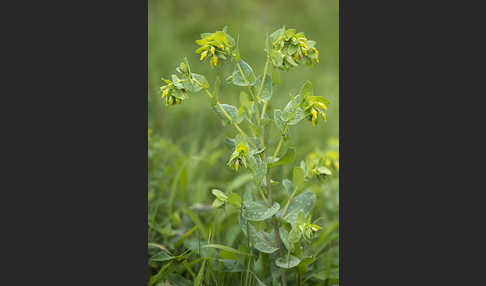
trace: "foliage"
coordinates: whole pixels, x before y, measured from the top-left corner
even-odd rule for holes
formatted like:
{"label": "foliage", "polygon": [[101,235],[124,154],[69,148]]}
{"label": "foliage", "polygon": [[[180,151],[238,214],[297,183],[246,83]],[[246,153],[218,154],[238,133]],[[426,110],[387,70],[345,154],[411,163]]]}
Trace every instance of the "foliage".
{"label": "foliage", "polygon": [[[224,71],[220,62],[233,65],[232,73],[210,85],[204,75],[192,72],[187,57],[176,69],[170,80],[164,79],[160,95],[167,106],[179,104],[203,91],[209,97],[208,104],[221,120],[221,124],[229,126],[236,135],[215,138],[200,149],[194,146],[194,154],[187,154],[172,142],[156,136],[149,130],[149,262],[151,270],[149,285],[190,285],[222,285],[235,283],[239,285],[315,285],[319,283],[338,283],[337,271],[337,224],[332,221],[335,217],[312,219],[312,214],[315,209],[318,191],[336,183],[339,169],[337,149],[321,151],[317,149],[296,163],[296,146],[291,145],[291,129],[307,118],[314,126],[318,124],[318,113],[325,122],[329,101],[320,95],[315,95],[311,82],[307,80],[301,85],[297,94],[290,93],[288,102],[279,109],[272,109],[272,99],[278,97],[275,87],[281,83],[279,70],[287,71],[301,63],[312,65],[319,62],[316,43],[294,29],[281,28],[266,37],[266,59],[262,75],[257,76],[250,64],[243,59],[239,49],[239,40],[235,41],[226,27],[220,31],[201,34],[201,39],[196,41],[200,61],[209,62],[211,68],[220,68],[221,75]],[[204,171],[222,167],[215,164],[225,153],[229,157],[226,164],[234,174],[233,180],[228,184],[203,180]],[[241,89],[239,106],[222,103],[223,94],[219,94],[221,84],[231,84]],[[203,202],[204,198],[192,197],[189,205],[177,205],[176,196],[185,196],[195,188],[211,189],[212,202]],[[292,178],[275,175],[282,170],[292,166]],[[225,152],[218,148],[217,142],[224,141],[231,151]],[[162,194],[161,189],[171,189],[168,198]],[[329,209],[336,208],[337,202],[331,200]],[[161,220],[160,212],[167,215]],[[268,143],[276,139],[274,145]],[[186,225],[194,225],[189,230]]]}

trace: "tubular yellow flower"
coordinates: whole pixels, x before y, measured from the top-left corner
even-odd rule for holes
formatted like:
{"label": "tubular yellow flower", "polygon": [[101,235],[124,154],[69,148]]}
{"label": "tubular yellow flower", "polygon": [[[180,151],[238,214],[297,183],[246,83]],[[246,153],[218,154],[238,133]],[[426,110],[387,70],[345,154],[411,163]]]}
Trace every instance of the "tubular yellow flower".
{"label": "tubular yellow flower", "polygon": [[314,231],[318,231],[321,227],[319,226],[314,224],[310,224],[311,229]]}
{"label": "tubular yellow flower", "polygon": [[217,56],[213,56],[210,63],[211,67],[213,67],[217,65],[218,63],[218,58]]}
{"label": "tubular yellow flower", "polygon": [[165,89],[162,94],[162,99],[163,97],[164,99],[165,95],[166,97],[169,91],[168,89]]}
{"label": "tubular yellow flower", "polygon": [[327,121],[327,117],[325,113],[324,112],[320,112],[320,114],[323,120],[326,121]]}
{"label": "tubular yellow flower", "polygon": [[207,51],[205,51],[201,53],[200,61],[204,60],[204,59],[207,55]]}
{"label": "tubular yellow flower", "polygon": [[312,124],[315,125],[317,124],[317,111],[314,109],[313,108],[311,112],[312,114]]}
{"label": "tubular yellow flower", "polygon": [[327,110],[327,106],[321,102],[317,102],[317,106],[318,104],[322,109]]}
{"label": "tubular yellow flower", "polygon": [[211,46],[211,52],[214,56],[215,54],[215,50],[214,46]]}

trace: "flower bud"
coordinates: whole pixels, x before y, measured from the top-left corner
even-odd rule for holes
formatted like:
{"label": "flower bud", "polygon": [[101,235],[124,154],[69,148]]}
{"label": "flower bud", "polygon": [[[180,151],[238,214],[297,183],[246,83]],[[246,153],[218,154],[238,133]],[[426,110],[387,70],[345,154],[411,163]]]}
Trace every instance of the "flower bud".
{"label": "flower bud", "polygon": [[204,59],[207,55],[207,51],[203,51],[205,52],[202,52],[200,57],[200,61],[204,60]]}
{"label": "flower bud", "polygon": [[317,111],[313,108],[311,112],[312,114],[312,124],[315,125],[317,124]]}

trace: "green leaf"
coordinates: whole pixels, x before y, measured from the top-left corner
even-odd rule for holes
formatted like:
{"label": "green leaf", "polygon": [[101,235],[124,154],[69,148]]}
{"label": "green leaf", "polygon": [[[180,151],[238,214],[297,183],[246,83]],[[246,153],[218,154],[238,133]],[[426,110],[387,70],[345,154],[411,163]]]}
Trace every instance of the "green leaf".
{"label": "green leaf", "polygon": [[304,184],[304,179],[305,175],[304,170],[300,167],[295,167],[293,170],[293,181],[295,185],[298,189],[302,188]]}
{"label": "green leaf", "polygon": [[306,81],[301,88],[301,89],[300,93],[304,98],[308,96],[312,96],[313,94],[313,90],[312,85],[310,81]]}
{"label": "green leaf", "polygon": [[296,218],[299,211],[303,211],[307,215],[311,211],[314,206],[316,199],[316,195],[311,192],[305,192],[296,196],[291,202],[283,219],[293,225],[295,224]]}
{"label": "green leaf", "polygon": [[216,189],[212,189],[212,194],[214,195],[220,200],[224,202],[225,201],[228,199],[228,196],[221,191]]}
{"label": "green leaf", "polygon": [[220,267],[214,269],[220,272],[228,272],[232,273],[239,272],[245,272],[247,268],[243,265],[242,265],[240,261],[231,259],[216,259],[219,263],[216,265]]}
{"label": "green leaf", "polygon": [[308,101],[313,102],[318,102],[322,103],[327,107],[330,103],[330,101],[326,99],[321,96],[309,96],[308,99]]}
{"label": "green leaf", "polygon": [[207,242],[199,240],[198,239],[193,237],[184,241],[183,245],[188,249],[192,251],[196,254],[204,258],[214,257],[215,255],[215,250],[211,248],[204,248],[203,246],[208,244]]}
{"label": "green leaf", "polygon": [[274,50],[272,49],[270,53],[271,59],[273,66],[278,67],[280,67],[283,63],[284,56],[280,51]]}
{"label": "green leaf", "polygon": [[283,35],[285,31],[285,28],[281,28],[275,31],[271,34],[270,35],[270,39],[272,42],[273,43],[280,39]]}
{"label": "green leaf", "polygon": [[289,234],[288,235],[288,241],[291,243],[298,243],[300,241],[302,234],[297,228],[298,227],[292,227],[292,228]]}
{"label": "green leaf", "polygon": [[229,203],[234,206],[238,208],[240,208],[242,201],[241,197],[237,194],[236,193],[232,193],[228,198],[228,203]]}
{"label": "green leaf", "polygon": [[161,251],[159,252],[150,258],[151,261],[156,261],[160,262],[167,261],[174,259],[175,257],[169,255],[165,252],[163,251]]}
{"label": "green leaf", "polygon": [[[272,95],[272,80],[270,76],[268,75],[266,75],[265,80],[263,84],[262,90],[260,95],[260,99],[267,101],[271,99]],[[256,82],[255,87],[257,90],[257,92],[260,88],[262,82],[263,76],[262,74],[261,76],[259,76]]]}
{"label": "green leaf", "polygon": [[250,256],[250,254],[240,251],[228,246],[217,244],[208,244],[201,247],[204,248],[214,248],[222,250],[236,254],[240,255],[249,256]]}
{"label": "green leaf", "polygon": [[270,167],[274,167],[279,165],[286,164],[293,162],[293,161],[295,157],[295,149],[291,148],[289,148],[286,153],[275,162],[270,163],[269,166]]}
{"label": "green leaf", "polygon": [[225,146],[227,146],[230,150],[234,150],[236,147],[236,140],[232,138],[225,138],[224,141]]}
{"label": "green leaf", "polygon": [[223,205],[224,203],[225,202],[221,200],[217,198],[218,199],[215,199],[212,205],[213,208],[217,208]]}
{"label": "green leaf", "polygon": [[245,202],[243,206],[243,208],[242,215],[247,219],[251,221],[262,221],[271,218],[273,215],[277,213],[280,208],[280,206],[276,201],[269,209],[267,206],[264,202],[260,201],[253,201],[249,202]]}
{"label": "green leaf", "polygon": [[206,263],[206,261],[208,260],[204,259],[201,267],[195,280],[193,285],[195,286],[199,286],[202,285],[203,276],[204,272],[204,270]]}
{"label": "green leaf", "polygon": [[298,66],[298,65],[291,56],[287,55],[285,55],[285,58],[286,62],[287,62],[294,67]]}
{"label": "green leaf", "polygon": [[[240,67],[239,68],[237,64],[235,64],[235,68],[232,75],[232,81],[234,85],[241,86],[248,86],[248,85],[252,86],[254,85],[256,81],[256,77],[251,67],[244,61],[240,59],[236,62],[238,63]],[[242,72],[245,78],[245,80],[243,77],[241,73]],[[241,67],[241,72],[240,70]]]}
{"label": "green leaf", "polygon": [[220,108],[217,104],[213,106],[213,108],[219,116],[224,122],[229,122],[228,118],[227,118],[221,109],[222,108],[228,114],[232,120],[233,121],[237,123],[240,123],[242,119],[240,118],[238,118],[238,111],[236,107],[232,105],[224,104],[220,104],[221,106],[221,108]]}
{"label": "green leaf", "polygon": [[295,267],[300,263],[300,259],[292,255],[290,255],[287,261],[287,256],[285,256],[278,258],[275,262],[277,266],[281,268],[288,269]]}
{"label": "green leaf", "polygon": [[288,180],[289,179],[284,179],[282,182],[283,187],[286,193],[289,195],[293,192],[293,186],[292,181]]}
{"label": "green leaf", "polygon": [[324,175],[332,175],[332,173],[328,168],[324,166],[319,166],[321,167],[316,168],[316,171],[319,173],[317,174]]}
{"label": "green leaf", "polygon": [[294,125],[298,124],[301,120],[305,119],[306,115],[304,111],[301,107],[297,107],[297,108],[291,119],[292,120],[289,120],[287,124],[290,125]]}
{"label": "green leaf", "polygon": [[238,256],[235,254],[234,253],[223,250],[220,250],[220,254],[219,252],[221,258],[223,259],[238,260]]}
{"label": "green leaf", "polygon": [[255,273],[252,272],[254,276],[257,281],[257,285],[260,286],[266,286],[266,284],[265,284],[257,277]]}
{"label": "green leaf", "polygon": [[259,156],[249,156],[248,159],[250,169],[255,173],[256,179],[258,183],[262,186],[266,185],[265,184],[265,177],[267,170],[267,165],[262,162]]}
{"label": "green leaf", "polygon": [[[196,84],[201,85],[202,88],[209,88],[209,84],[206,78],[202,75],[195,73],[191,73],[193,80],[197,81]],[[201,89],[200,87],[199,91]]]}
{"label": "green leaf", "polygon": [[192,284],[190,280],[188,280],[180,275],[178,274],[172,273],[168,275],[167,279],[170,283],[171,285],[176,286],[191,286]]}
{"label": "green leaf", "polygon": [[200,91],[202,89],[197,83],[192,80],[188,80],[188,81],[183,82],[183,87],[187,90],[194,93]]}
{"label": "green leaf", "polygon": [[[240,213],[239,216],[239,221],[240,227],[245,236],[250,237],[250,240],[253,246],[254,247],[261,252],[268,253],[273,253],[279,249],[276,247],[276,243],[274,240],[274,234],[272,233],[261,232],[257,232],[254,226]],[[248,227],[249,235],[247,232],[247,225]]]}
{"label": "green leaf", "polygon": [[297,215],[295,223],[296,226],[301,226],[305,224],[306,222],[306,216],[302,210],[300,210]]}
{"label": "green leaf", "polygon": [[284,245],[288,251],[292,252],[294,249],[294,245],[289,240],[289,233],[284,228],[280,228],[279,231],[280,237]]}
{"label": "green leaf", "polygon": [[274,112],[274,121],[281,133],[284,133],[286,123],[285,122],[282,118],[282,114],[281,110],[277,109],[275,109]]}

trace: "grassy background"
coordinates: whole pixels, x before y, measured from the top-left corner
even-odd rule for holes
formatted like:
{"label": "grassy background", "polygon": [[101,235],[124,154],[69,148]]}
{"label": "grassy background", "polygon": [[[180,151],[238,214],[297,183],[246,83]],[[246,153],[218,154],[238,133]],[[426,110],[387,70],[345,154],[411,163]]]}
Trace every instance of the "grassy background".
{"label": "grassy background", "polygon": [[[230,151],[224,147],[223,138],[237,134],[230,128],[224,128],[210,107],[208,97],[202,92],[195,94],[178,106],[166,107],[160,97],[161,76],[168,78],[186,55],[193,71],[205,75],[210,83],[214,82],[216,72],[210,69],[208,64],[202,64],[194,52],[197,47],[194,41],[204,32],[213,32],[227,26],[229,34],[236,38],[239,33],[241,57],[253,67],[257,76],[262,74],[265,61],[264,44],[266,33],[270,33],[284,25],[306,34],[307,38],[317,41],[317,47],[320,53],[320,63],[312,67],[300,66],[288,72],[281,72],[281,85],[275,86],[272,101],[267,114],[273,114],[273,108],[283,108],[289,99],[289,91],[297,92],[306,79],[312,82],[315,95],[321,95],[331,101],[327,114],[328,123],[319,122],[316,128],[306,121],[291,129],[292,135],[290,144],[297,147],[297,162],[304,158],[306,154],[316,149],[326,149],[330,137],[339,137],[338,113],[339,107],[339,53],[338,0],[273,1],[190,0],[149,0],[148,14],[148,72],[149,128],[151,132],[149,139],[149,241],[174,248],[179,237],[194,225],[201,225],[197,228],[201,234],[212,227],[222,227],[223,231],[216,231],[214,240],[219,243],[237,247],[239,229],[234,227],[232,219],[222,215],[217,220],[208,212],[193,212],[199,223],[188,215],[187,208],[211,204],[213,197],[210,193],[211,187],[226,190],[237,190],[247,182],[245,172],[235,173],[225,166]],[[327,183],[327,187],[313,186],[315,192],[319,194],[314,217],[323,216],[325,222],[336,221],[338,216],[337,202],[338,184],[337,180]],[[223,88],[220,99],[224,103],[238,105],[239,92],[243,89],[228,85]],[[285,166],[276,170],[275,180],[289,175],[293,166]],[[277,132],[273,130],[266,141],[272,151],[279,139]],[[222,70],[224,79],[231,73],[232,69],[229,65]],[[151,265],[151,275],[158,272],[157,265]]]}

